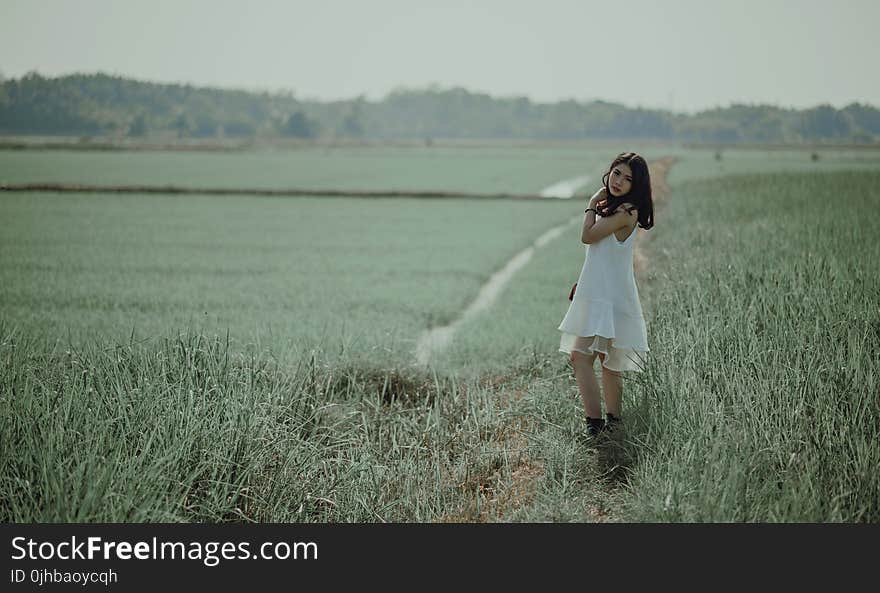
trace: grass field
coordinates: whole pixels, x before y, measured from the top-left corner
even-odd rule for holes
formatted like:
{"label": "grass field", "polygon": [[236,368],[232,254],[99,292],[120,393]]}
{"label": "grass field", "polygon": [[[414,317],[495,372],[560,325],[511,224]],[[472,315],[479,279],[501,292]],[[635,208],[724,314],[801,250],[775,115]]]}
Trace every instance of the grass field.
{"label": "grass field", "polygon": [[880,172],[857,170],[823,174],[747,175],[682,184],[675,188],[669,216],[682,222],[673,232],[668,226],[656,239],[652,265],[659,274],[646,291],[652,306],[653,362],[638,423],[629,517],[635,520],[701,521],[880,521],[880,387],[877,382],[880,358],[880,219],[872,215],[880,205]]}
{"label": "grass field", "polygon": [[496,148],[479,147],[464,149],[437,147],[427,148],[363,147],[328,148],[285,151],[251,151],[236,153],[98,152],[49,150],[43,151],[0,150],[0,183],[55,182],[145,185],[152,184],[202,187],[339,189],[358,190],[438,190],[487,193],[535,193],[560,180],[588,174],[598,175],[608,156],[608,149],[510,148],[500,146]]}
{"label": "grass field", "polygon": [[0,301],[7,319],[31,330],[40,330],[64,339],[99,332],[109,338],[125,340],[134,329],[137,340],[189,328],[209,335],[231,333],[235,343],[254,342],[264,346],[362,350],[374,358],[386,350],[401,364],[411,358],[417,335],[426,328],[449,321],[465,306],[492,272],[547,228],[570,218],[570,205],[563,203],[437,200],[290,199],[200,196],[7,194],[0,203],[3,219]]}
{"label": "grass field", "polygon": [[[412,368],[400,340],[424,326],[454,317],[491,271],[546,229],[582,211],[575,202],[502,203],[279,199],[0,194],[3,212],[0,431],[0,516],[7,521],[844,521],[880,521],[880,404],[876,373],[880,349],[877,206],[880,171],[871,157],[809,159],[809,153],[778,154],[778,167],[758,152],[723,153],[724,172],[712,153],[679,151],[670,199],[644,242],[650,270],[638,278],[651,346],[648,373],[627,379],[624,394],[628,431],[606,448],[587,448],[576,438],[581,410],[568,362],[557,352],[559,323],[584,256],[574,234],[551,242],[515,277],[491,311],[467,326],[430,370]],[[314,347],[342,334],[330,321],[347,309],[347,349]],[[67,327],[115,331],[117,337],[64,341]],[[132,316],[144,341],[124,340]],[[217,316],[190,324],[207,303]],[[366,272],[369,284],[347,279]],[[293,308],[281,294],[302,299]],[[225,325],[236,348],[227,347]]]}

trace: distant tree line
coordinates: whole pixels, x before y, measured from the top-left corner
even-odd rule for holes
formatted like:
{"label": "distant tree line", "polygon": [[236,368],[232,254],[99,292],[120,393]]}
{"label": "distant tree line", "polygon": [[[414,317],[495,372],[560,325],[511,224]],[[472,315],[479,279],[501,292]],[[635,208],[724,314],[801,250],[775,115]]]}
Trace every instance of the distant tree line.
{"label": "distant tree line", "polygon": [[800,111],[767,105],[734,105],[689,115],[654,109],[631,108],[605,101],[536,103],[524,97],[500,98],[459,88],[399,89],[377,102],[358,97],[350,100],[322,102],[298,100],[291,92],[273,93],[195,87],[191,85],[149,83],[103,74],[79,74],[49,79],[33,72],[18,79],[0,79],[0,134],[31,135],[76,135],[129,137],[168,136],[179,138],[307,138],[420,139],[440,138],[503,139],[651,139],[706,143],[799,143],[803,142],[880,143],[880,110],[867,104],[853,103],[839,110],[827,104]]}

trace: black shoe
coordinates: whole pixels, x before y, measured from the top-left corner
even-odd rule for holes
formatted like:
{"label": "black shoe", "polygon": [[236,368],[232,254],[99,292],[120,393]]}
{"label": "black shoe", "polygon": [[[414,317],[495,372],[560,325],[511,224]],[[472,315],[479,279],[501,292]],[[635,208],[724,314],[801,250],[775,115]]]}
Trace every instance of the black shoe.
{"label": "black shoe", "polygon": [[594,418],[586,417],[586,435],[588,439],[594,439],[599,436],[601,432],[604,428],[604,424],[602,418]]}
{"label": "black shoe", "polygon": [[603,426],[602,425],[602,430],[611,433],[620,428],[622,421],[621,417],[616,417],[608,412],[606,415],[606,419]]}

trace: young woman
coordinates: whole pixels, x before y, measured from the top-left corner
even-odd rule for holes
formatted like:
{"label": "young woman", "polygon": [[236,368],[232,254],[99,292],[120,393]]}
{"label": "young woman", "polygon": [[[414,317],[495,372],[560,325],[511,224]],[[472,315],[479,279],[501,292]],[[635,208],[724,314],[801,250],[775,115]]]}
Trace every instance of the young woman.
{"label": "young woman", "polygon": [[[603,179],[603,186],[588,202],[580,238],[586,246],[586,258],[578,281],[572,289],[570,306],[558,329],[562,332],[560,351],[569,354],[580,394],[585,408],[588,437],[594,437],[604,430],[612,430],[621,419],[622,371],[642,372],[649,351],[645,324],[634,275],[634,248],[637,225],[648,230],[653,226],[653,204],[649,171],[645,159],[636,153],[626,152],[616,156]],[[602,394],[605,403],[606,421],[602,421],[601,398],[593,364],[598,355],[602,369]]]}

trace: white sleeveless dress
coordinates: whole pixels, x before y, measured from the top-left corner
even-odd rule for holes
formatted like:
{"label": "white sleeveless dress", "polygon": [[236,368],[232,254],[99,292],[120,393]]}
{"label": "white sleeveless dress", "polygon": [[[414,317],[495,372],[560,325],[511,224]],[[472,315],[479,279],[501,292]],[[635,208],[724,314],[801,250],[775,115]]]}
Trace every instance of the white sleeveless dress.
{"label": "white sleeveless dress", "polygon": [[[600,352],[605,355],[604,366],[614,371],[631,371],[644,372],[648,349],[646,328],[634,275],[634,248],[638,227],[635,227],[625,241],[620,242],[613,232],[594,244],[586,245],[586,257],[569,309],[558,328],[562,333],[559,351],[567,353],[577,351],[589,354]],[[597,221],[603,217],[597,215]]]}

